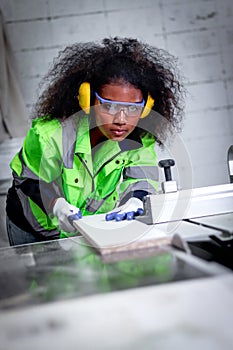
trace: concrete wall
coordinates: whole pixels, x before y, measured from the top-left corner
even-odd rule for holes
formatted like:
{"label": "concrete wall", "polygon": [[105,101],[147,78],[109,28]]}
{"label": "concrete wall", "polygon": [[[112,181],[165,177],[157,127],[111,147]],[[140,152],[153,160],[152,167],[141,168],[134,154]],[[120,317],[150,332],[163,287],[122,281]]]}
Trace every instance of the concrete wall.
{"label": "concrete wall", "polygon": [[[42,77],[47,71],[58,51],[67,45],[79,41],[99,40],[107,36],[127,36],[136,37],[156,46],[167,50],[178,57],[181,69],[186,78],[186,85],[188,92],[186,103],[186,117],[183,131],[180,136],[191,163],[192,175],[190,169],[185,173],[185,162],[180,168],[178,178],[183,169],[185,175],[195,187],[218,184],[229,182],[226,158],[228,148],[233,142],[233,105],[232,101],[233,89],[233,0],[225,0],[103,0],[1,0],[0,4],[5,18],[10,39],[15,55],[21,87],[29,112],[38,94],[38,85]],[[175,156],[170,145],[164,152],[158,151],[160,158],[167,155]]]}

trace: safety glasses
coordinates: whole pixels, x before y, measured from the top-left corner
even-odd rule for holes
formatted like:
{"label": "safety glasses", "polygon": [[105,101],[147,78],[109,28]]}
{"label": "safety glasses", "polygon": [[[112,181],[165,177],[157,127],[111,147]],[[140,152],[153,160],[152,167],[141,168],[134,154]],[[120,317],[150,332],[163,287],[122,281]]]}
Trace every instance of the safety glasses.
{"label": "safety glasses", "polygon": [[114,115],[118,113],[122,110],[123,110],[126,115],[132,117],[138,117],[141,115],[143,108],[145,105],[145,101],[133,103],[116,101],[105,99],[101,97],[95,92],[96,97],[100,103],[98,106],[100,112],[107,114]]}

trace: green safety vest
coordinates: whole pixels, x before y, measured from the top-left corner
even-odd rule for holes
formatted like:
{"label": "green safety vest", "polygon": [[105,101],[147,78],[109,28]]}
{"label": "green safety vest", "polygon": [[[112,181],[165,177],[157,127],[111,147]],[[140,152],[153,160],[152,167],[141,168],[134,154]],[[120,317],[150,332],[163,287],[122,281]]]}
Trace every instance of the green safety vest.
{"label": "green safety vest", "polygon": [[117,203],[121,202],[136,190],[143,190],[149,193],[156,193],[158,185],[158,170],[155,149],[155,137],[147,132],[140,136],[139,142],[128,138],[120,142],[106,140],[91,150],[90,137],[89,117],[85,115],[79,116],[74,115],[64,120],[53,119],[45,121],[41,118],[34,120],[31,128],[28,132],[21,150],[16,155],[11,163],[15,182],[20,200],[26,217],[37,232],[56,229],[58,225],[57,219],[50,214],[43,211],[33,200],[26,196],[20,188],[20,184],[28,178],[38,180],[48,184],[52,184],[57,193],[57,197],[63,196],[71,204],[79,208],[83,215],[105,213],[113,209]]}

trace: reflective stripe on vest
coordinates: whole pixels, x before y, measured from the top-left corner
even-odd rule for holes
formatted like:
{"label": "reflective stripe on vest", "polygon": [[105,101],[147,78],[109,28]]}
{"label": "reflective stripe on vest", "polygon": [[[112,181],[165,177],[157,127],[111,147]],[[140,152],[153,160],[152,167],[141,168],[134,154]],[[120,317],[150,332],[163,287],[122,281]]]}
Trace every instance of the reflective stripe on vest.
{"label": "reflective stripe on vest", "polygon": [[35,231],[40,233],[44,235],[45,236],[53,236],[60,233],[59,232],[57,229],[50,231],[46,230],[43,226],[42,227],[35,217],[33,213],[27,196],[23,193],[21,189],[17,189],[17,192],[18,196],[20,199],[24,214],[30,224]]}
{"label": "reflective stripe on vest", "polygon": [[159,174],[158,167],[156,166],[131,166],[133,167],[129,167],[125,168],[123,174],[124,178],[128,178],[128,177],[137,179],[144,179],[144,178],[153,180],[154,181],[158,181],[159,179]]}
{"label": "reflective stripe on vest", "polygon": [[[28,168],[25,163],[23,159],[22,153],[22,149],[21,149],[18,154],[19,156],[20,162],[21,160],[22,168],[21,177],[30,178],[34,180],[39,180],[39,177]],[[21,182],[20,183],[20,178],[17,177],[17,180],[19,184],[23,182],[24,181],[26,180],[24,179],[23,178]]]}
{"label": "reflective stripe on vest", "polygon": [[105,197],[102,199],[98,200],[91,198],[90,198],[87,200],[86,209],[87,210],[92,213],[95,213],[104,203],[113,193],[114,191],[115,193],[115,189]]}
{"label": "reflective stripe on vest", "polygon": [[74,156],[76,142],[77,126],[75,122],[74,116],[72,116],[67,119],[63,120],[59,119],[60,124],[62,128],[62,141],[63,153],[62,157],[63,163],[66,168],[71,169],[73,168]]}
{"label": "reflective stripe on vest", "polygon": [[102,205],[105,201],[107,199],[96,200],[91,198],[87,200],[86,209],[88,211],[92,213],[95,213]]}

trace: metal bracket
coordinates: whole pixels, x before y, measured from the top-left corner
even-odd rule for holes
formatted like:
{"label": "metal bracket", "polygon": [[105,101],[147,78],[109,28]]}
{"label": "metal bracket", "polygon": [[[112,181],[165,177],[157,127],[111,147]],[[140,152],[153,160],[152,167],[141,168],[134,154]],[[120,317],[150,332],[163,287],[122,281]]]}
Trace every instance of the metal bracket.
{"label": "metal bracket", "polygon": [[144,202],[144,215],[138,217],[135,219],[147,224],[154,224],[181,220],[227,213],[233,212],[233,184],[223,184],[225,185],[220,185],[205,187],[183,190],[176,192],[153,195],[146,196]]}
{"label": "metal bracket", "polygon": [[228,165],[229,171],[230,183],[233,183],[233,145],[231,145],[228,151]]}

